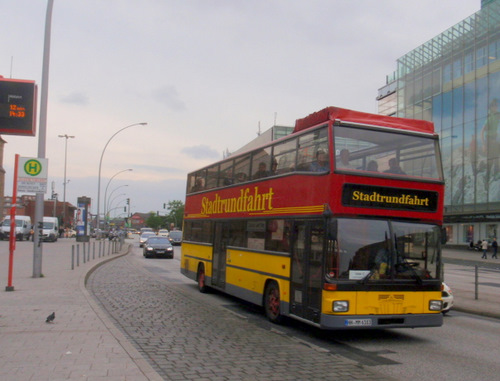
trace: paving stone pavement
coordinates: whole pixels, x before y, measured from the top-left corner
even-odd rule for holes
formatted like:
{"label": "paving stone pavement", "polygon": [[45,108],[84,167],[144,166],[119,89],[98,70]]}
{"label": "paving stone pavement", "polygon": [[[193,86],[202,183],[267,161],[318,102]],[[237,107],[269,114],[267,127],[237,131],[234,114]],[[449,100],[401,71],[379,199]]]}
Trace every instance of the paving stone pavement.
{"label": "paving stone pavement", "polygon": [[132,257],[126,256],[105,264],[92,273],[87,282],[87,287],[123,333],[163,379],[168,380],[254,381],[259,380],[315,380],[320,379],[351,380],[389,380],[387,376],[381,375],[354,361],[322,349],[309,346],[286,335],[258,327],[224,308],[206,303],[185,291],[177,284],[163,280],[134,266]]}

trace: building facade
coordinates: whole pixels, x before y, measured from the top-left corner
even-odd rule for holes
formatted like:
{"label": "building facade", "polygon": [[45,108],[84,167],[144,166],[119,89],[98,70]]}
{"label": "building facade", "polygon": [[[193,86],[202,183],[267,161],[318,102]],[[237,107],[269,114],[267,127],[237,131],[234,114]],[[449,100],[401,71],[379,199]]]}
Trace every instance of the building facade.
{"label": "building facade", "polygon": [[[77,208],[66,201],[66,206],[65,208],[63,202],[56,200],[44,200],[44,216],[58,217],[59,221],[61,227],[70,226],[74,225],[74,216]],[[26,215],[30,216],[32,221],[35,221],[36,195],[23,195],[17,197],[16,204],[16,215]],[[3,218],[10,216],[10,212],[12,205],[12,196],[6,196],[1,198],[3,209]],[[62,215],[66,212],[66,216]]]}
{"label": "building facade", "polygon": [[397,60],[397,70],[386,78],[386,85],[379,90],[378,97],[379,113],[395,116],[433,121],[440,139],[446,188],[445,201],[445,223],[450,244],[464,244],[486,238],[490,240],[500,234],[500,29],[500,0],[482,1],[480,10]]}

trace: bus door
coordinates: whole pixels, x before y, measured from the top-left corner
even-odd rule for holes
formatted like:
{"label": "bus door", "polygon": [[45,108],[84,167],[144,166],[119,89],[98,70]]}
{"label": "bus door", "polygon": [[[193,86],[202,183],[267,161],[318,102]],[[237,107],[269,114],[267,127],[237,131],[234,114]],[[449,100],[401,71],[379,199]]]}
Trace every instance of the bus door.
{"label": "bus door", "polygon": [[292,241],[291,292],[290,296],[291,300],[291,313],[295,315],[314,322],[319,323],[321,311],[321,299],[323,278],[322,263],[325,230],[324,227],[324,220],[299,220],[294,222]]}
{"label": "bus door", "polygon": [[227,255],[226,250],[229,236],[228,235],[228,223],[224,222],[216,222],[214,232],[213,256],[212,267],[213,271],[212,272],[211,285],[218,288],[225,289],[226,262],[226,257]]}

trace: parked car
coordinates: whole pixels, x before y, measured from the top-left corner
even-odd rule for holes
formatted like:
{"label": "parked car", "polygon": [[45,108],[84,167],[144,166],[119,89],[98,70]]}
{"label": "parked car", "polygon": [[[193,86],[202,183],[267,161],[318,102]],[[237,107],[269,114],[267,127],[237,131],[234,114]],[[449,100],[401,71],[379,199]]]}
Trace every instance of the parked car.
{"label": "parked car", "polygon": [[172,245],[167,237],[154,236],[149,237],[144,245],[143,252],[144,257],[148,258],[153,257],[159,257],[174,258],[174,250]]}
{"label": "parked car", "polygon": [[156,236],[154,232],[146,232],[142,233],[139,239],[139,246],[142,248],[149,237]]}
{"label": "parked car", "polygon": [[454,300],[453,294],[451,289],[447,284],[443,282],[442,285],[442,294],[443,306],[442,313],[445,314],[450,311],[450,310],[453,306]]}
{"label": "parked car", "polygon": [[172,245],[181,245],[182,241],[182,231],[178,230],[174,231],[170,231],[169,236],[170,241]]}

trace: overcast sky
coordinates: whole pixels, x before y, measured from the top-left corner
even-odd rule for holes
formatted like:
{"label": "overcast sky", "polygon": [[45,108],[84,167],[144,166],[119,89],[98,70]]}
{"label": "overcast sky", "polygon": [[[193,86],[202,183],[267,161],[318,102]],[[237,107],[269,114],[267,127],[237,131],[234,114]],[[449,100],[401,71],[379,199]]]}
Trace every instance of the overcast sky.
{"label": "overcast sky", "polygon": [[[75,205],[78,196],[92,197],[92,212],[96,212],[99,161],[107,140],[122,127],[141,122],[149,124],[125,129],[111,140],[103,155],[101,187],[101,209],[106,185],[111,206],[120,214],[126,198],[131,198],[131,212],[162,211],[163,203],[173,200],[184,200],[187,173],[220,159],[225,150],[234,151],[256,137],[260,125],[262,132],[275,124],[293,126],[296,120],[330,105],[375,113],[377,90],[385,84],[385,77],[396,69],[397,59],[480,9],[480,0],[261,0],[54,0],[52,23],[46,153],[49,163],[49,184],[46,198],[50,198],[52,182],[61,201],[63,197],[65,140],[57,135],[75,135],[68,143],[66,200]],[[2,35],[0,39],[0,74],[7,78],[36,80],[41,93],[43,42],[47,0],[0,0]],[[14,156],[38,157],[38,137],[1,135],[6,141],[3,165],[6,172],[5,195],[12,195]]]}

